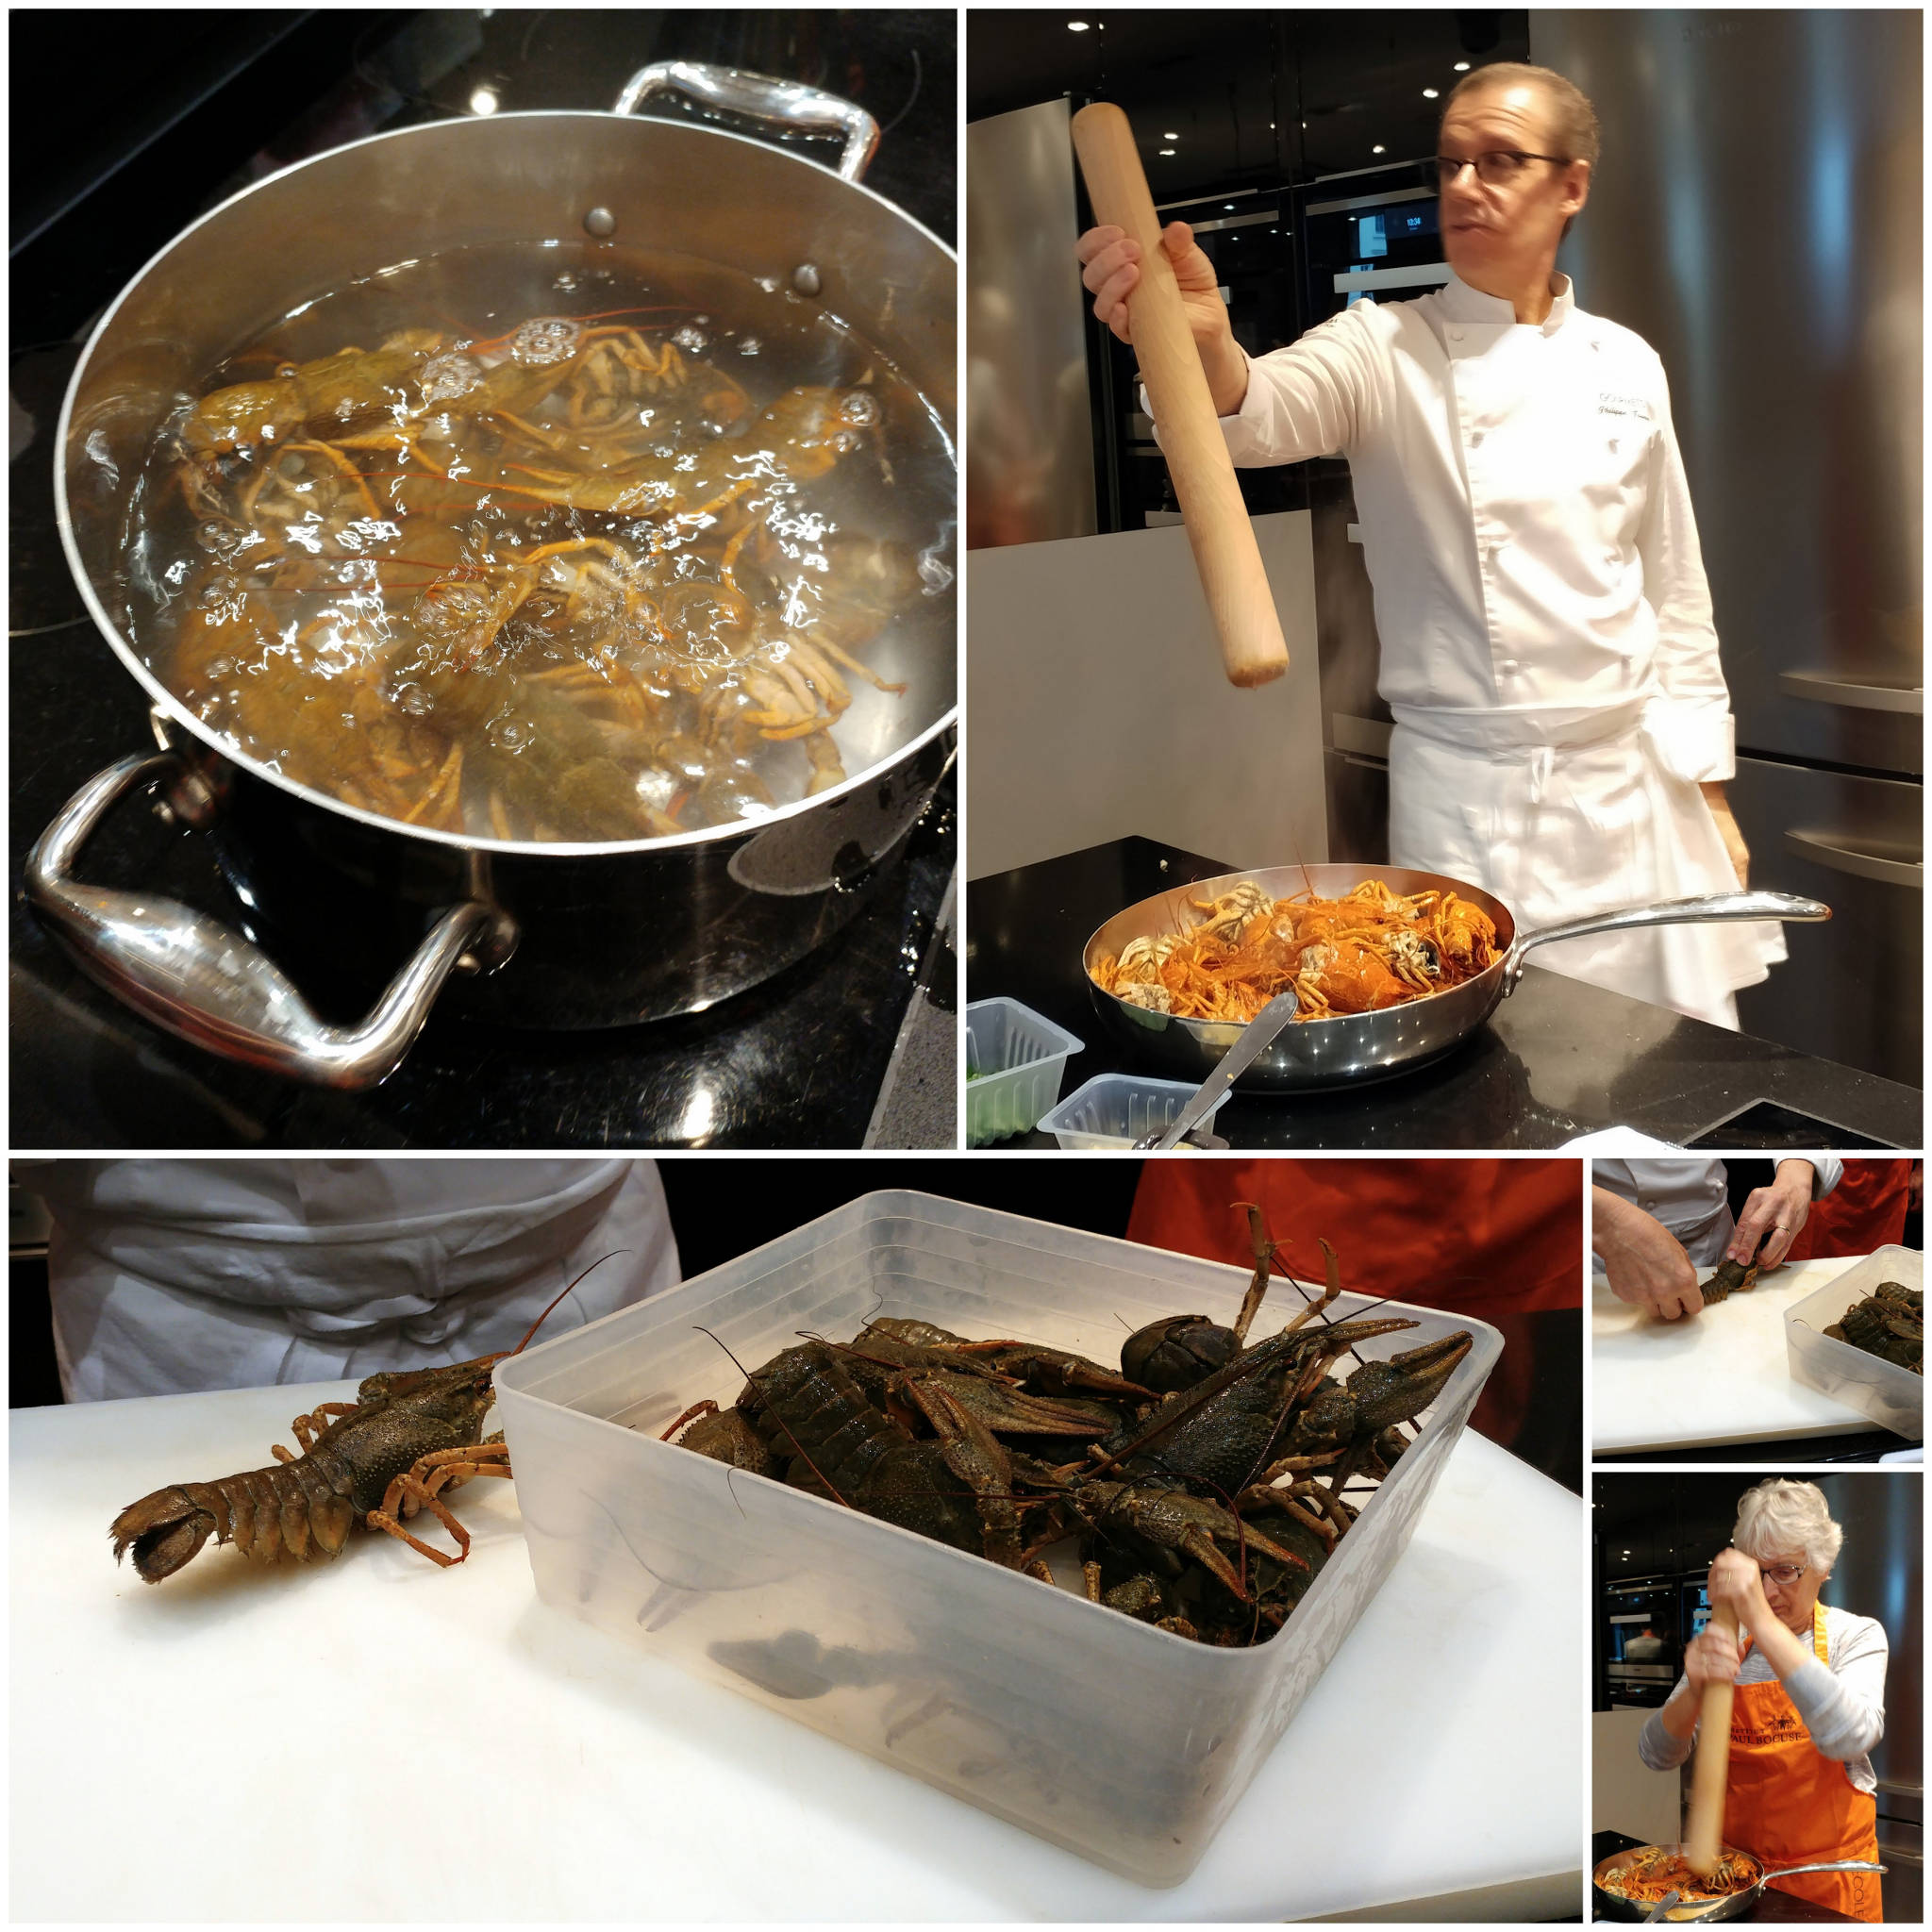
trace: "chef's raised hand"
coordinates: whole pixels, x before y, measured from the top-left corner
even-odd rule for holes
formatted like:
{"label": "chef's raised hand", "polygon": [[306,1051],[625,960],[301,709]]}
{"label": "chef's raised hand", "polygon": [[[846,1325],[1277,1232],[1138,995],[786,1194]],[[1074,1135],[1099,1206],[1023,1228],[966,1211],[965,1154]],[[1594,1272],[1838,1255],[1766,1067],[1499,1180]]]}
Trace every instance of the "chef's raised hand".
{"label": "chef's raised hand", "polygon": [[1767,1607],[1763,1594],[1761,1573],[1757,1561],[1735,1548],[1726,1548],[1714,1558],[1707,1581],[1707,1592],[1713,1604],[1728,1598],[1740,1624],[1748,1624],[1752,1619],[1747,1613]]}
{"label": "chef's raised hand", "polygon": [[1738,1642],[1712,1625],[1708,1625],[1685,1647],[1684,1669],[1690,1692],[1699,1699],[1707,1685],[1735,1683],[1742,1660]]}
{"label": "chef's raised hand", "polygon": [[[1246,392],[1247,364],[1234,338],[1212,262],[1194,241],[1189,225],[1175,222],[1162,230],[1162,247],[1174,269],[1193,340],[1201,357],[1218,413],[1226,416],[1238,410]],[[1141,279],[1142,246],[1116,225],[1101,225],[1084,232],[1075,243],[1084,285],[1094,296],[1093,312],[1124,343],[1133,341],[1126,299]]]}
{"label": "chef's raised hand", "polygon": [[1731,1258],[1747,1264],[1755,1255],[1763,1268],[1774,1268],[1782,1261],[1809,1217],[1814,1171],[1808,1160],[1780,1161],[1772,1186],[1755,1190],[1748,1197],[1725,1254]]}
{"label": "chef's raised hand", "polygon": [[1667,1321],[1700,1312],[1704,1304],[1694,1270],[1684,1248],[1656,1218],[1604,1188],[1592,1187],[1593,1247],[1603,1261],[1613,1294]]}

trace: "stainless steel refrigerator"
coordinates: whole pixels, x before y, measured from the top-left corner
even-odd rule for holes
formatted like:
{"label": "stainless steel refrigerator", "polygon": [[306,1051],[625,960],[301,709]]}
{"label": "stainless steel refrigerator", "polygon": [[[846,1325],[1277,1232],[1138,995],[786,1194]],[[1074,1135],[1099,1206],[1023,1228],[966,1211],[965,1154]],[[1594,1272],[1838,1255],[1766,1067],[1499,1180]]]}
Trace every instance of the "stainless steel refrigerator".
{"label": "stainless steel refrigerator", "polygon": [[1669,375],[1738,728],[1739,770],[1730,796],[1753,856],[1751,883],[1820,897],[1835,909],[1828,925],[1785,927],[1791,959],[1738,1002],[1744,1030],[1914,1085],[1922,1084],[1923,852],[1922,14],[1827,8],[1773,12],[1531,12],[1531,58],[1569,76],[1594,101],[1606,138],[1590,204],[1559,258],[1584,308],[1632,327],[1657,350]]}
{"label": "stainless steel refrigerator", "polygon": [[1882,1622],[1890,1642],[1885,1701],[1885,1735],[1873,1753],[1880,1859],[1889,1868],[1881,1885],[1887,1923],[1923,1923],[1924,1724],[1923,1523],[1922,1480],[1918,1472],[1900,1470],[1813,1476],[1846,1535],[1823,1600]]}

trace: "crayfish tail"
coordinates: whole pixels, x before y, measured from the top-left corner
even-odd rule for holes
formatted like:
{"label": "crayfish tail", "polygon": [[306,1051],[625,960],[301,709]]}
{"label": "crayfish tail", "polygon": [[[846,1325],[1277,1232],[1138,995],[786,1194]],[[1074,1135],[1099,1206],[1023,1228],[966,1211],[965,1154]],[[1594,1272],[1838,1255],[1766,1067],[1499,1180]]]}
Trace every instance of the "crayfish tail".
{"label": "crayfish tail", "polygon": [[178,1487],[157,1491],[124,1508],[109,1529],[117,1562],[131,1550],[136,1573],[147,1583],[156,1584],[177,1572],[195,1557],[216,1526],[214,1514],[192,1501]]}

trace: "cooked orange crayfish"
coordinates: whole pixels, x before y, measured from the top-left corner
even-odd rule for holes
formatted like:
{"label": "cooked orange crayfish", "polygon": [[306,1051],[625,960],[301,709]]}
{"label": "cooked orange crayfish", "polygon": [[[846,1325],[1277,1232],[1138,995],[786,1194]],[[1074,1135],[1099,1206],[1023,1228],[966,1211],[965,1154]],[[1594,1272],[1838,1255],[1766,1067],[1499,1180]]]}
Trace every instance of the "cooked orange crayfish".
{"label": "cooked orange crayfish", "polygon": [[1299,1021],[1381,1009],[1460,984],[1487,968],[1497,958],[1495,924],[1482,909],[1446,891],[1398,896],[1382,881],[1370,879],[1339,900],[1302,895],[1272,901],[1255,883],[1243,882],[1217,899],[1188,902],[1203,918],[1184,931],[1137,939],[1092,968],[1096,984],[1124,1001],[1181,1018],[1247,1022],[1276,994],[1292,988],[1300,1003]]}

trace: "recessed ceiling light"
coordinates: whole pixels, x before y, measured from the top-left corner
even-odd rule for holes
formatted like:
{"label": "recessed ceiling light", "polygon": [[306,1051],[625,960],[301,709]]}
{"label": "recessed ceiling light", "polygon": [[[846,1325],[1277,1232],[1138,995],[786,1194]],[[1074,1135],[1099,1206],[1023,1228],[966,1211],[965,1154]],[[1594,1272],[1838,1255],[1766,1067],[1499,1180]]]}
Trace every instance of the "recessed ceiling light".
{"label": "recessed ceiling light", "polygon": [[1171,141],[1174,141],[1179,139],[1178,133],[1170,131],[1163,134],[1162,139]]}
{"label": "recessed ceiling light", "polygon": [[1224,204],[1224,211],[1233,211],[1235,204]]}
{"label": "recessed ceiling light", "polygon": [[1372,147],[1372,153],[1379,155],[1387,151],[1385,146],[1381,144],[1376,144]]}
{"label": "recessed ceiling light", "polygon": [[1082,21],[1071,21],[1067,23],[1069,32],[1081,33],[1089,30],[1089,23]]}
{"label": "recessed ceiling light", "polygon": [[1174,157],[1176,151],[1171,148],[1164,148],[1158,151],[1159,156],[1164,157]]}
{"label": "recessed ceiling light", "polygon": [[1424,98],[1434,99],[1439,97],[1439,91],[1433,88],[1426,88],[1422,91]]}
{"label": "recessed ceiling light", "polygon": [[1464,60],[1454,63],[1453,71],[1460,73],[1469,71],[1470,65],[1469,61]]}

